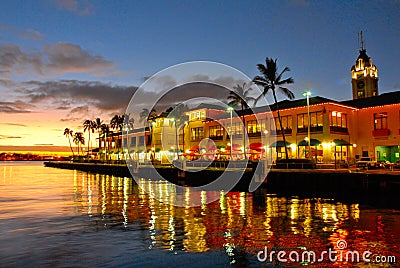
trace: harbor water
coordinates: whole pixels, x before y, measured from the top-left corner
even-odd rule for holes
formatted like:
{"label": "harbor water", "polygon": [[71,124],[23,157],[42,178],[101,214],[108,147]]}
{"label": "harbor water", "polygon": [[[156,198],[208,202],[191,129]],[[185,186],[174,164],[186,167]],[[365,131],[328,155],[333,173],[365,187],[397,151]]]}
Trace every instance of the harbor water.
{"label": "harbor water", "polygon": [[[243,191],[225,193],[220,191],[198,192],[190,188],[177,192],[173,184],[145,179],[138,179],[138,184],[131,178],[44,167],[42,162],[0,162],[0,267],[201,267],[300,267],[307,265],[314,267],[373,267],[380,260],[379,267],[400,267],[400,205],[391,199],[369,202],[377,197],[352,197],[347,199],[314,195],[309,196],[277,194],[263,187],[252,193]],[[290,255],[294,260],[289,259],[290,252],[312,251],[316,253],[317,259],[297,260],[295,254]],[[188,206],[176,207],[162,201],[179,198],[187,202]],[[321,252],[331,250],[342,259],[331,260],[327,257],[319,259]],[[360,260],[356,261],[343,258],[350,251],[360,253]],[[273,251],[286,252],[286,262],[276,254],[269,255]],[[369,263],[362,259],[363,252],[372,252],[368,257]],[[201,206],[191,207],[192,200],[200,201]],[[210,203],[206,200],[214,199],[217,195],[218,200]]]}

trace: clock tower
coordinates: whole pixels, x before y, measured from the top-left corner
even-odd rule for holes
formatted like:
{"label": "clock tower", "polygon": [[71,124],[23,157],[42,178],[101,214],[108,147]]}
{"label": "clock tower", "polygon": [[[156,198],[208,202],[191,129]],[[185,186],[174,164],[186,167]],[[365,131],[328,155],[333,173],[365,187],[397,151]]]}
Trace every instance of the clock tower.
{"label": "clock tower", "polygon": [[361,31],[359,34],[359,55],[356,61],[355,65],[353,65],[351,69],[352,81],[352,87],[353,99],[358,99],[372,97],[378,95],[378,70],[376,66],[372,64],[372,58],[366,54],[366,49],[363,37]]}

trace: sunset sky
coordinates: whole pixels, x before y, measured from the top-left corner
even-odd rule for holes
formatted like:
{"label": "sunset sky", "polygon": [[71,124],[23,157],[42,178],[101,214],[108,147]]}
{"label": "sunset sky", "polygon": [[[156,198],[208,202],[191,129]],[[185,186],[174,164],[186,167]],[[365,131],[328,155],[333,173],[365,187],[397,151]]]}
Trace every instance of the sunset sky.
{"label": "sunset sky", "polygon": [[305,0],[279,1],[125,1],[33,0],[5,0],[1,3],[0,20],[0,145],[36,145],[41,144],[68,145],[63,133],[65,126],[81,132],[83,120],[100,117],[106,121],[116,113],[123,113],[135,89],[148,77],[170,66],[185,62],[198,60],[219,62],[236,68],[251,78],[257,74],[256,63],[264,63],[265,57],[277,58],[280,68],[288,66],[295,81],[291,88],[299,99],[304,89],[311,89],[313,94],[337,100],[351,99],[350,69],[358,55],[357,33],[363,29],[368,54],[379,69],[379,93],[400,90],[400,78],[398,74],[400,58],[400,1],[309,1]]}

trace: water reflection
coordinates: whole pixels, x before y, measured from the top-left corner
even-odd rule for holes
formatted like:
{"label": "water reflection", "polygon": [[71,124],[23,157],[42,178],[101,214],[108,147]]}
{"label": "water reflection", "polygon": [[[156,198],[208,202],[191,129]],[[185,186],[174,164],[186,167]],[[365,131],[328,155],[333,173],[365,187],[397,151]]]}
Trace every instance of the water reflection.
{"label": "water reflection", "polygon": [[[41,258],[54,258],[46,261],[45,266],[59,261],[54,256],[61,256],[83,254],[94,259],[88,266],[121,266],[120,261],[134,252],[138,258],[155,251],[158,256],[167,252],[172,256],[184,252],[198,257],[195,266],[202,266],[215,252],[227,258],[215,261],[214,265],[226,266],[231,264],[258,266],[256,254],[266,247],[270,250],[293,249],[306,249],[318,252],[331,248],[341,252],[337,245],[338,241],[345,240],[350,250],[371,251],[375,254],[397,256],[400,248],[400,210],[367,208],[360,204],[343,202],[333,199],[278,196],[262,189],[252,193],[245,192],[195,191],[189,187],[181,191],[164,181],[156,182],[144,179],[138,180],[138,185],[130,178],[126,178],[38,167],[0,166],[4,170],[0,174],[0,245],[10,245],[0,251],[0,266],[24,265],[33,260],[26,256],[32,256],[31,249],[19,250],[20,257],[14,255],[21,241],[35,248],[35,252],[41,252]],[[177,207],[161,201],[180,199],[187,206]],[[157,266],[158,259],[146,259],[141,265]],[[343,266],[343,262],[325,263],[320,267]],[[107,264],[95,262],[102,256],[111,262]],[[207,204],[207,200],[214,199],[219,196],[218,201]],[[202,205],[196,207],[190,205],[195,202]],[[176,264],[176,259],[171,259],[171,265]],[[75,263],[73,259],[67,266]],[[163,261],[169,258],[163,255]]]}
{"label": "water reflection", "polygon": [[[371,250],[371,245],[377,253],[393,254],[398,251],[400,228],[399,222],[400,218],[399,211],[392,213],[366,210],[362,213],[358,204],[345,204],[331,199],[287,197],[277,196],[262,190],[255,193],[237,192],[198,192],[186,187],[185,192],[177,192],[175,185],[143,179],[138,180],[139,185],[133,184],[131,179],[94,174],[87,175],[78,172],[74,174],[75,197],[76,207],[85,211],[80,211],[91,216],[97,215],[103,219],[110,219],[103,222],[106,228],[113,224],[128,229],[130,224],[139,222],[142,228],[148,231],[148,249],[159,248],[171,251],[203,252],[224,249],[229,257],[243,252],[255,254],[264,247],[294,249],[302,247],[320,252],[329,248],[336,248],[339,240],[347,241],[349,248],[360,250]],[[162,202],[164,200],[181,198],[186,201],[187,207],[176,207]],[[220,200],[207,205],[207,199],[219,195]],[[189,206],[193,200],[200,200],[202,205],[198,207]]]}

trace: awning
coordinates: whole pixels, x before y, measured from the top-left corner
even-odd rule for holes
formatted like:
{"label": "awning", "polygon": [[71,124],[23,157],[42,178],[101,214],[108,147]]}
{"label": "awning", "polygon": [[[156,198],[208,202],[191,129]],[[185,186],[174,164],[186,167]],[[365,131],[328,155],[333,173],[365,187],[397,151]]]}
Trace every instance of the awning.
{"label": "awning", "polygon": [[336,139],[332,142],[334,142],[336,146],[351,146],[353,145],[348,142],[342,139]]}
{"label": "awning", "polygon": [[[321,143],[322,142],[317,139],[311,139],[310,142],[310,146],[317,146],[321,144]],[[299,142],[298,145],[299,146],[308,146],[308,142],[309,141],[303,140]]]}
{"label": "awning", "polygon": [[260,142],[254,142],[256,143],[252,143],[246,148],[260,152],[263,152],[264,150],[264,145]]}
{"label": "awning", "polygon": [[[284,142],[282,141],[278,141],[274,142],[274,143],[269,146],[271,147],[284,147]],[[286,142],[286,147],[289,147],[290,145],[290,143]]]}
{"label": "awning", "polygon": [[[232,146],[232,150],[235,151],[241,151],[241,145],[239,144],[233,144]],[[230,151],[231,150],[231,146],[227,146],[226,149],[226,150]]]}

